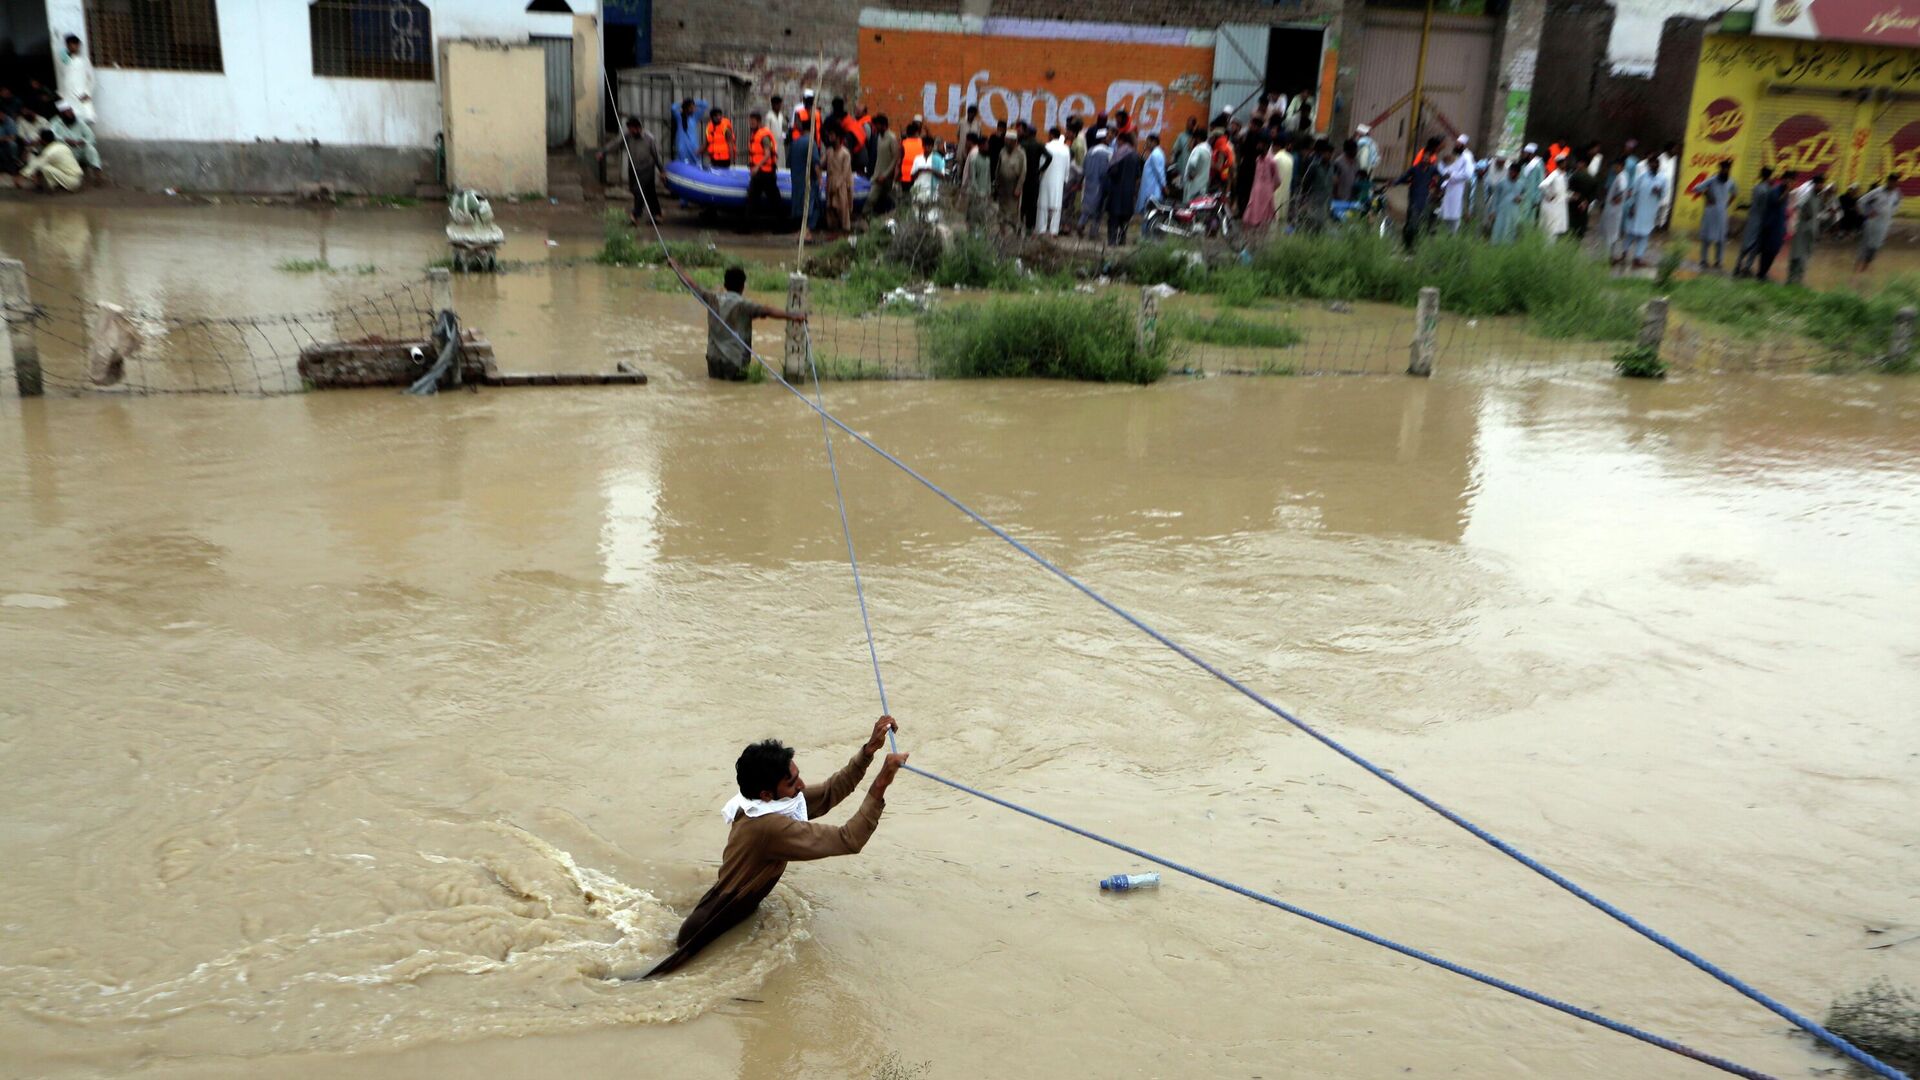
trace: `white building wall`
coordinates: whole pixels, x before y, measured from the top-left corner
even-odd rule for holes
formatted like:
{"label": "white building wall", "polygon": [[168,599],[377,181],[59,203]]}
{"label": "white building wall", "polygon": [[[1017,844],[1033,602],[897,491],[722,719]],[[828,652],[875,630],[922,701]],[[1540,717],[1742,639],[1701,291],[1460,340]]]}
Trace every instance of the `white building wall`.
{"label": "white building wall", "polygon": [[[314,77],[307,4],[298,0],[216,0],[224,71],[216,74],[96,67],[96,131],[104,139],[238,144],[257,140],[387,147],[428,147],[441,129],[439,90],[434,82]],[[572,36],[570,15],[526,12],[526,0],[427,0],[435,39],[473,37],[523,42],[531,36]],[[56,50],[68,32],[87,40],[83,0],[47,0],[48,20]],[[577,13],[598,15],[598,0],[571,0]]]}

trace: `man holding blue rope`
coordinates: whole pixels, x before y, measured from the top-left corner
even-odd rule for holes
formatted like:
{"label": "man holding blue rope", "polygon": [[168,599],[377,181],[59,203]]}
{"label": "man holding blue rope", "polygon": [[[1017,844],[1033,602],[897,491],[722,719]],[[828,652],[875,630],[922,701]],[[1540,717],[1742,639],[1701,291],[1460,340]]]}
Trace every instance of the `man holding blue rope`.
{"label": "man holding blue rope", "polygon": [[869,739],[844,767],[823,784],[807,785],[802,779],[792,749],[772,739],[747,746],[736,761],[737,792],[721,810],[729,832],[717,881],[703,896],[676,934],[676,950],[641,977],[648,978],[675,970],[726,931],[751,916],[780,879],[788,863],[858,853],[876,829],[884,804],[884,795],[908,754],[889,753],[860,807],[843,826],[830,826],[815,820],[848,797],[898,724],[888,715],[876,721]]}
{"label": "man holding blue rope", "polygon": [[752,365],[752,324],[757,319],[779,319],[791,322],[806,322],[808,317],[805,312],[790,312],[749,301],[745,295],[747,275],[742,266],[729,267],[723,274],[723,291],[717,292],[704,288],[694,281],[676,261],[669,256],[667,262],[685,286],[698,297],[708,311],[708,342],[706,354],[709,378],[743,381],[747,379]]}

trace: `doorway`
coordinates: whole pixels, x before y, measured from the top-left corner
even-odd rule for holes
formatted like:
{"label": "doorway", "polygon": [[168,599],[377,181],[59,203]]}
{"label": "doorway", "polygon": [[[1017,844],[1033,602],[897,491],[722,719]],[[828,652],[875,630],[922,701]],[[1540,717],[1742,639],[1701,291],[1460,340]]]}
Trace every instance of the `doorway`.
{"label": "doorway", "polygon": [[1275,27],[1270,32],[1264,76],[1266,91],[1292,98],[1303,91],[1318,98],[1325,33],[1324,28]]}
{"label": "doorway", "polygon": [[574,87],[571,37],[554,37],[534,36],[532,40],[543,48],[545,55],[545,88],[547,125],[547,145],[550,150],[566,146],[573,138]]}
{"label": "doorway", "polygon": [[30,80],[38,80],[51,91],[55,84],[53,45],[49,30],[45,0],[0,0],[0,73],[0,81],[12,88],[16,95],[24,94]]}

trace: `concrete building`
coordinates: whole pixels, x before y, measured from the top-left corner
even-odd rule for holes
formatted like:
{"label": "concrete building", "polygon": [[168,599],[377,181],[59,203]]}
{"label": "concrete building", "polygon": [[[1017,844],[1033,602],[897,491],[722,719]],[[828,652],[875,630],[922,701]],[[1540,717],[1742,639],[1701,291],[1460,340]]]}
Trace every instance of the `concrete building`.
{"label": "concrete building", "polygon": [[[449,177],[499,194],[547,189],[546,151],[566,153],[592,142],[600,129],[600,0],[0,0],[0,15],[12,36],[39,38],[49,60],[67,33],[79,34],[96,69],[96,131],[114,180],[129,186],[282,193],[313,182],[371,192],[408,192],[438,176],[436,143],[444,133],[456,163],[466,151],[470,175]],[[481,77],[449,82],[448,56],[486,68]],[[534,61],[506,62],[503,46],[534,52]],[[455,41],[491,43],[492,50],[443,48]],[[487,98],[469,105],[462,97],[470,91]],[[504,108],[508,99],[530,107]]]}
{"label": "concrete building", "polygon": [[1698,62],[1706,19],[1676,14],[1661,22],[1656,47],[1641,46],[1624,59],[1608,44],[1620,37],[1614,0],[1550,0],[1540,48],[1541,69],[1554,72],[1552,93],[1544,93],[1532,110],[1526,137],[1543,145],[1554,140],[1578,145],[1598,139],[1611,154],[1632,137],[1649,153],[1682,140],[1687,122],[1685,107]]}
{"label": "concrete building", "polygon": [[[949,104],[983,100],[1039,120],[1085,107],[1102,108],[1158,86],[1158,93],[1210,111],[1239,104],[1260,89],[1318,91],[1320,131],[1345,136],[1356,122],[1370,122],[1383,142],[1388,164],[1403,161],[1424,135],[1468,133],[1477,147],[1519,143],[1526,121],[1546,0],[1436,0],[1430,23],[1427,0],[864,0],[747,0],[730,8],[726,19],[703,18],[698,5],[655,3],[651,44],[653,60],[712,64],[740,71],[755,79],[758,101],[777,93],[792,101],[800,89],[898,103],[887,110],[944,118]],[[1144,78],[1111,51],[1150,49],[1159,78]],[[1411,111],[1416,74],[1423,77],[1418,130]],[[1178,119],[1182,102],[1174,99],[1158,113]],[[1179,50],[1211,53],[1204,60]]]}
{"label": "concrete building", "polygon": [[[1920,216],[1920,91],[1920,21],[1889,19],[1878,0],[1820,0],[1819,5],[1765,2],[1755,10],[1731,12],[1708,24],[1693,73],[1682,160],[1681,185],[1697,182],[1727,160],[1742,191],[1751,191],[1758,169],[1767,165],[1794,183],[1819,173],[1842,190],[1857,184],[1862,190],[1894,173],[1901,175],[1902,217]],[[1695,226],[1701,213],[1697,199],[1676,202],[1675,228]]]}

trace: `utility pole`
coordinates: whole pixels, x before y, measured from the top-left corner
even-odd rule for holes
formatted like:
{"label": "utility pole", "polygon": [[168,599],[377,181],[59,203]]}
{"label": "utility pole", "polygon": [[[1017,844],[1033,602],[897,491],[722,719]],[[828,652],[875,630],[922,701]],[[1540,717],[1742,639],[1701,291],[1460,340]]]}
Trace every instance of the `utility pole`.
{"label": "utility pole", "polygon": [[1422,144],[1422,110],[1424,102],[1424,75],[1433,23],[1435,0],[1427,0],[1412,94],[1409,103],[1409,124],[1407,148],[1407,163],[1409,167]]}

